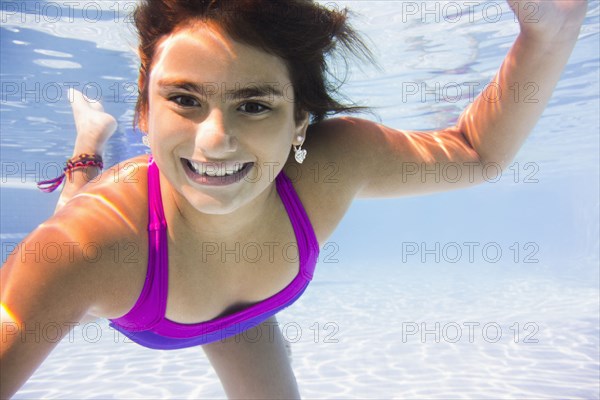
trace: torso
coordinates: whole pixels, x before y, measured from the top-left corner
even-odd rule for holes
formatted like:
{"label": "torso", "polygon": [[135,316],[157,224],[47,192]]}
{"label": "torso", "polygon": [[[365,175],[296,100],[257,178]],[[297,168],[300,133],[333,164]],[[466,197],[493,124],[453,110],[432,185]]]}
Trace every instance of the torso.
{"label": "torso", "polygon": [[[219,241],[209,238],[194,237],[186,240],[181,236],[174,241],[173,234],[169,234],[169,283],[166,316],[170,320],[183,323],[193,323],[210,320],[269,297],[282,289],[293,280],[300,268],[296,248],[297,240],[287,212],[280,198],[275,196],[270,220],[253,230],[252,237],[234,237]],[[132,263],[120,262],[107,269],[102,284],[111,288],[90,313],[98,317],[113,318],[120,317],[129,311],[138,299],[146,278],[148,249],[146,229],[147,223],[147,156],[140,156],[128,161],[139,166],[136,185],[128,185],[122,180],[116,184],[122,186],[114,191],[114,175],[109,173],[102,181],[85,191],[104,193],[118,209],[123,210],[134,229],[121,229],[119,242],[137,250]],[[309,131],[304,147],[309,152],[303,165],[295,162],[292,153],[283,169],[291,181],[311,222],[320,248],[324,245],[349,207],[355,195],[353,187],[343,173],[340,162],[326,145],[321,145],[318,133]],[[259,258],[256,243],[262,252]]]}

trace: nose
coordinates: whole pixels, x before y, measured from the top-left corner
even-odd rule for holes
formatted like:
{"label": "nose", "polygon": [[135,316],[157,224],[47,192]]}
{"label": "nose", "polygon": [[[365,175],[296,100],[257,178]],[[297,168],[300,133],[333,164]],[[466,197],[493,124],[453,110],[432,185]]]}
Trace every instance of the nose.
{"label": "nose", "polygon": [[218,109],[213,109],[198,125],[195,143],[196,147],[201,150],[204,157],[211,159],[226,159],[229,153],[233,153],[237,151],[237,138],[231,135],[231,128],[228,124],[227,120],[222,111]]}

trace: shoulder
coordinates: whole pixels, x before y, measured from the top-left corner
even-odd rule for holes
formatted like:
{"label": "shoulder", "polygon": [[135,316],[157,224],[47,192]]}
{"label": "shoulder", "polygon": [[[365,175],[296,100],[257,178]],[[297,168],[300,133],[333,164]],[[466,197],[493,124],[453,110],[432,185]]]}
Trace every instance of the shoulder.
{"label": "shoulder", "polygon": [[306,164],[308,169],[313,170],[317,168],[324,169],[328,168],[334,170],[333,174],[341,187],[352,194],[356,194],[360,190],[361,180],[360,169],[356,167],[361,163],[365,163],[369,142],[374,132],[380,129],[380,125],[371,121],[353,117],[343,117],[325,120],[309,127],[304,147],[313,159]]}
{"label": "shoulder", "polygon": [[360,189],[361,183],[357,176],[354,164],[357,149],[361,146],[360,132],[373,123],[362,119],[345,117],[326,120],[309,126],[302,148],[307,150],[306,160],[301,165],[294,160],[294,151],[292,150],[284,167],[284,172],[290,179],[310,219],[320,244],[322,245],[341,220]]}
{"label": "shoulder", "polygon": [[140,156],[119,163],[108,169],[104,170],[102,174],[86,185],[66,203],[56,216],[62,218],[84,222],[90,227],[102,228],[103,231],[137,234],[140,227],[144,227],[147,216],[147,156]]}
{"label": "shoulder", "polygon": [[60,244],[63,249],[71,252],[72,265],[65,267],[77,274],[78,268],[82,268],[87,272],[80,279],[92,279],[95,283],[94,288],[98,293],[98,301],[92,311],[95,315],[108,317],[121,315],[131,302],[132,288],[140,288],[145,276],[147,257],[147,156],[140,156],[120,163],[106,170],[96,179],[85,186],[62,207],[57,214],[43,224],[43,229],[38,228],[37,236],[46,244],[50,239]]}
{"label": "shoulder", "polygon": [[129,196],[143,187],[146,188],[147,180],[148,155],[142,155],[123,161],[122,161],[103,171],[100,175],[84,186],[79,194],[72,198],[75,198],[85,193],[99,193],[115,195],[121,194],[125,196]]}
{"label": "shoulder", "polygon": [[336,183],[337,190],[343,189],[349,195],[358,190],[359,182],[352,170],[354,164],[358,161],[357,158],[360,148],[365,146],[367,139],[365,133],[376,125],[372,121],[349,117],[329,119],[309,126],[303,148],[307,150],[307,157],[303,164],[299,164],[295,161],[293,149],[283,169],[292,181],[296,180],[314,184]]}

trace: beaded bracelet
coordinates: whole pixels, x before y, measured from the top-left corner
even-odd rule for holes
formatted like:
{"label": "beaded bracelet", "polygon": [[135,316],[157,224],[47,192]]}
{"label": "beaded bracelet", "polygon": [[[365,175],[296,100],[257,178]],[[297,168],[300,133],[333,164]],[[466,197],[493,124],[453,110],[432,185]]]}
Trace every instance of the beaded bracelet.
{"label": "beaded bracelet", "polygon": [[103,168],[103,161],[101,155],[93,154],[83,153],[67,160],[66,165],[62,173],[59,177],[52,179],[38,182],[37,184],[38,188],[44,192],[48,193],[52,192],[61,185],[68,173],[78,169],[95,166],[101,169]]}

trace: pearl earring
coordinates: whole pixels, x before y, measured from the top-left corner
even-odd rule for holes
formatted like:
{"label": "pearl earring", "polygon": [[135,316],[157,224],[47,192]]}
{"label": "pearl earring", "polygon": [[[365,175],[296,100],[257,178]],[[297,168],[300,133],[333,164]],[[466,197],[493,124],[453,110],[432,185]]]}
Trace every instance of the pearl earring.
{"label": "pearl earring", "polygon": [[[295,154],[295,159],[298,163],[302,164],[305,158],[306,158],[307,150],[301,148],[302,144],[302,142],[299,147],[293,145]],[[302,136],[297,136],[297,141],[302,141]]]}
{"label": "pearl earring", "polygon": [[148,136],[147,135],[143,135],[142,138],[142,142],[145,146],[149,148],[150,147],[149,142]]}

